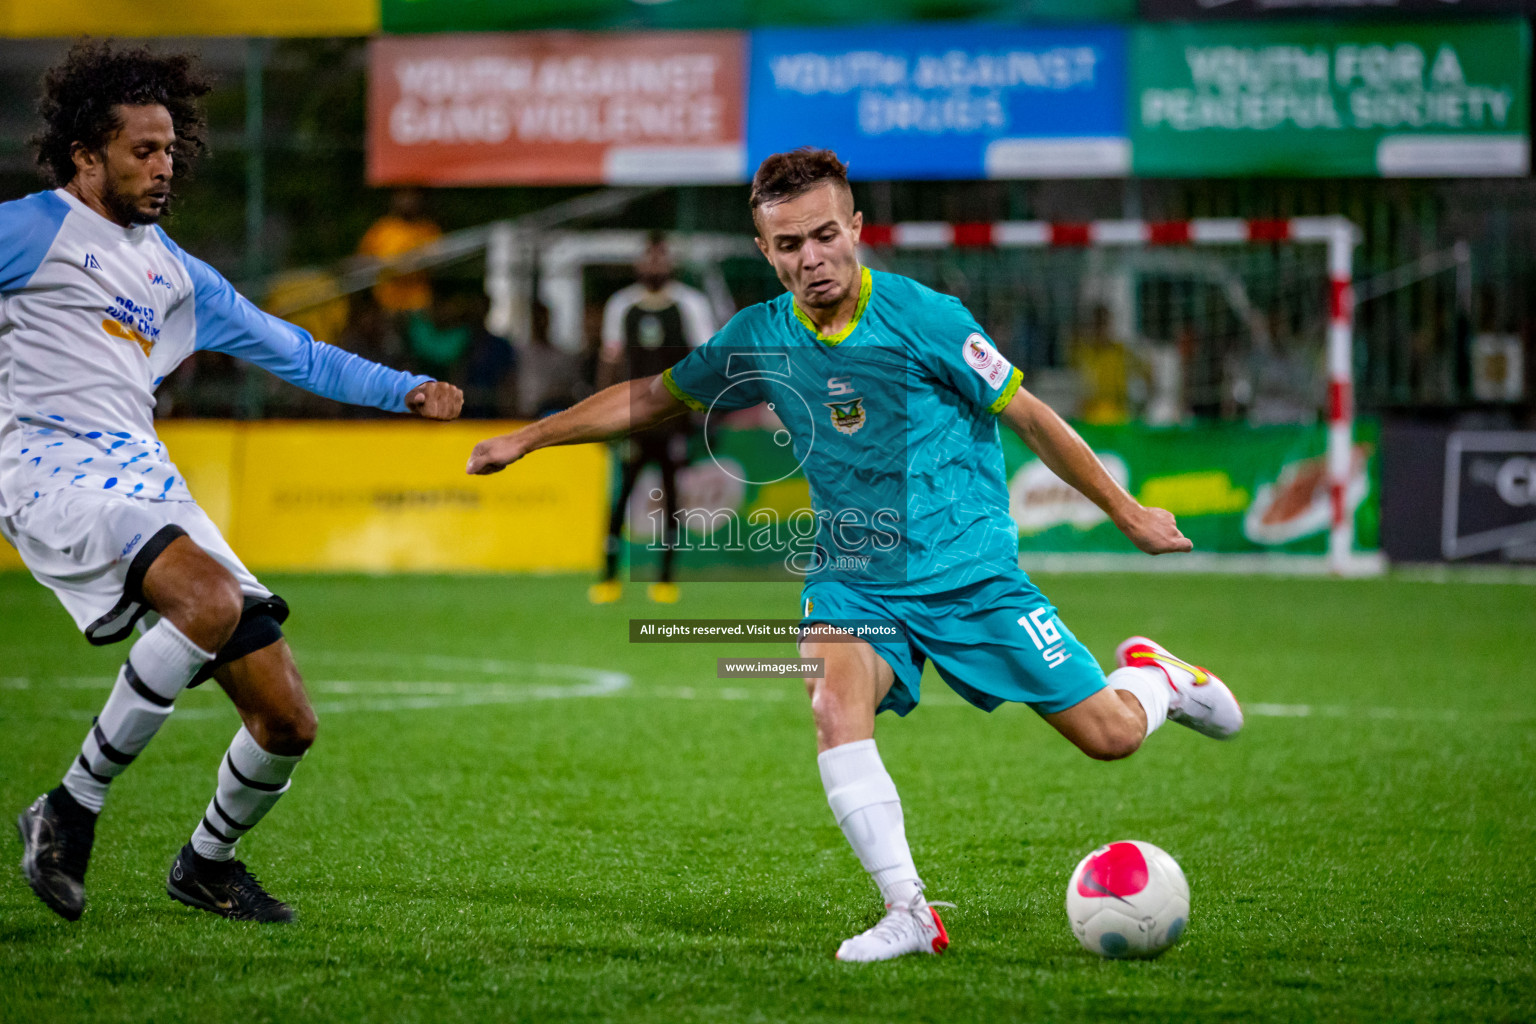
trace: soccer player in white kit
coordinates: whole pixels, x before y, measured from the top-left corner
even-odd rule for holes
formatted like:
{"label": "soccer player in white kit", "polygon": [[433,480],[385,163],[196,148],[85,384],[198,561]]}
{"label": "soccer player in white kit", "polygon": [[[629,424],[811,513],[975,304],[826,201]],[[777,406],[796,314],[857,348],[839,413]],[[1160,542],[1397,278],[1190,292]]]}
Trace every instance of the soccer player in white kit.
{"label": "soccer player in white kit", "polygon": [[443,421],[457,417],[463,397],[454,386],[389,369],[320,342],[253,306],[206,264],[180,250],[156,224],[167,208],[173,174],[202,148],[198,98],[210,89],[189,58],[80,42],[45,77],[37,161],[58,188],[0,205],[0,530],[39,581],[53,591],[92,644],[116,643],[141,628],[108,698],[61,783],[20,814],[24,874],[43,903],[70,921],[80,918],[95,824],[111,783],[150,742],[184,688],[214,677],[235,703],[243,723],[222,761],[208,809],[172,865],[166,888],[174,899],[233,919],[291,921],[292,909],[266,892],[234,855],[236,844],[276,803],[316,733],[316,719],[280,627],[288,606],[251,575],[195,501],[154,429],[155,388],[190,354],[208,349],[232,354],[325,397]]}

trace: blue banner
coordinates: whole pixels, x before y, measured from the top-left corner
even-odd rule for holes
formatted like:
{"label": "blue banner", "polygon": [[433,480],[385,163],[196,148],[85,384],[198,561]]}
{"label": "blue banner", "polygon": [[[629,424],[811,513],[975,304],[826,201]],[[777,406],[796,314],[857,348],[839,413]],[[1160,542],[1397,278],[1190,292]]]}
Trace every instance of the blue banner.
{"label": "blue banner", "polygon": [[747,134],[749,169],[771,154],[807,144],[834,149],[850,166],[850,176],[861,180],[1120,176],[1130,173],[1130,147],[1127,137],[1128,32],[1120,28],[1036,29],[971,24],[848,30],[760,30],[752,32]]}

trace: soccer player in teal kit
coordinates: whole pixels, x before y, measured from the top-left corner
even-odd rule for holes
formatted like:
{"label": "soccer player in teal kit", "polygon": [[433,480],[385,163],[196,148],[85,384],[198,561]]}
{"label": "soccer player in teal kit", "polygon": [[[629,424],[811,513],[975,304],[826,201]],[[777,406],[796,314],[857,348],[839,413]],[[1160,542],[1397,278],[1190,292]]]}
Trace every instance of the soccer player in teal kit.
{"label": "soccer player in teal kit", "polygon": [[[1087,755],[1106,760],[1128,756],[1169,717],[1213,738],[1229,738],[1243,725],[1240,706],[1221,680],[1143,637],[1130,637],[1116,651],[1117,669],[1107,677],[1019,567],[996,419],[1002,418],[1056,475],[1094,501],[1141,550],[1153,555],[1191,550],[1170,512],[1142,506],[1112,480],[1079,435],[1021,386],[1021,377],[959,302],[909,279],[860,267],[857,247],[861,224],[841,162],[827,150],[802,149],[765,159],[754,177],[751,204],[760,247],[788,292],[738,314],[708,343],[662,374],[614,386],[551,418],[477,445],[467,467],[470,473],[494,473],[539,447],[608,440],[692,409],[738,409],[767,401],[783,422],[806,473],[820,527],[802,595],[802,657],[824,659],[824,676],[807,680],[817,731],[820,771],[834,817],[883,896],[888,912],[874,927],[841,943],[838,960],[869,961],[944,950],[949,940],[937,913],[928,903],[905,836],[902,805],[872,739],[878,711],[909,712],[920,699],[919,682],[927,659],[958,694],[987,711],[1007,702],[1025,702]],[[896,623],[898,635],[851,634],[852,623]]]}

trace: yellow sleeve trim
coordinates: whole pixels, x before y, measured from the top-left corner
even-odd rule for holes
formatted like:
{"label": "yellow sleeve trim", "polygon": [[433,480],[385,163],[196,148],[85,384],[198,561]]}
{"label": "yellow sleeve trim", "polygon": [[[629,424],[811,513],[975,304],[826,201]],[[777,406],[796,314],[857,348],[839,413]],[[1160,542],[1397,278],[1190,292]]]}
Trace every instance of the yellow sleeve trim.
{"label": "yellow sleeve trim", "polygon": [[672,375],[672,370],[668,368],[662,372],[662,382],[669,392],[679,401],[692,410],[698,412],[708,412],[707,407],[691,396],[676,383]]}
{"label": "yellow sleeve trim", "polygon": [[822,334],[811,319],[797,304],[791,303],[794,314],[804,327],[808,330],[820,341],[834,346],[847,338],[857,326],[870,300],[872,292],[872,276],[868,267],[862,267],[861,272],[860,294],[855,311],[848,324],[840,331],[831,335]]}
{"label": "yellow sleeve trim", "polygon": [[1019,389],[1022,383],[1022,371],[1015,367],[1008,381],[1005,385],[1001,393],[991,404],[988,408],[989,412],[995,415],[1000,413],[1008,404]]}

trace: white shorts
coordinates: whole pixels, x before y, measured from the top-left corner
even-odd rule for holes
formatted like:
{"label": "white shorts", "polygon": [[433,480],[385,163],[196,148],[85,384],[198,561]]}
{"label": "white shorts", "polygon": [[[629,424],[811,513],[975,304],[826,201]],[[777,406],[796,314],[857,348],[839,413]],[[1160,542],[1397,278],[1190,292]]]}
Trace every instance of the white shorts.
{"label": "white shorts", "polygon": [[184,534],[234,576],[250,603],[280,602],[240,561],[209,517],[193,502],[144,500],[99,490],[61,489],[35,500],[8,517],[0,517],[0,534],[15,547],[34,578],[54,592],[91,644],[111,644],[128,637],[139,619],[150,611],[141,590],[145,573],[166,546]]}

